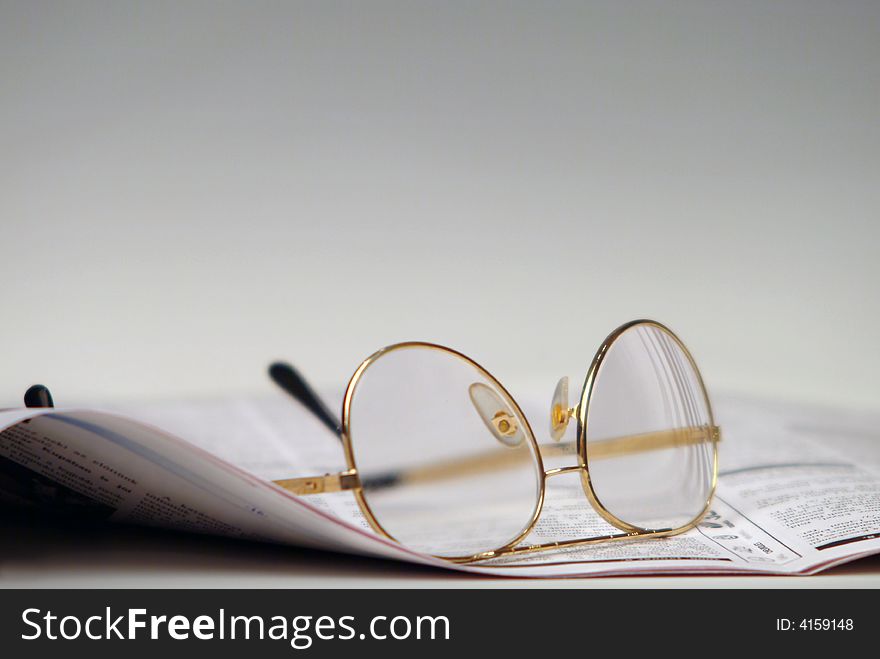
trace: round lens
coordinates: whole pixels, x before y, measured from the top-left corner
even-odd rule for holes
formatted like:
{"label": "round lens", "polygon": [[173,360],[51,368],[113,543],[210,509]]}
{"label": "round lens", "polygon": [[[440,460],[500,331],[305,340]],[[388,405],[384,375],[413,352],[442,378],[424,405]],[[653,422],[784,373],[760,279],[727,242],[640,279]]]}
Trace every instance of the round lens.
{"label": "round lens", "polygon": [[670,331],[654,323],[640,323],[629,327],[614,338],[602,357],[592,382],[584,426],[589,485],[601,508],[613,517],[611,521],[625,529],[656,530],[678,529],[692,523],[703,511],[711,494],[715,475],[715,434],[709,402],[696,367],[689,353]]}
{"label": "round lens", "polygon": [[514,401],[488,373],[466,358],[446,349],[424,344],[401,344],[376,353],[362,368],[345,412],[354,460],[361,481],[364,501],[378,524],[389,535],[408,547],[443,557],[463,557],[498,549],[517,539],[529,527],[539,505],[541,474],[536,445],[528,424]]}

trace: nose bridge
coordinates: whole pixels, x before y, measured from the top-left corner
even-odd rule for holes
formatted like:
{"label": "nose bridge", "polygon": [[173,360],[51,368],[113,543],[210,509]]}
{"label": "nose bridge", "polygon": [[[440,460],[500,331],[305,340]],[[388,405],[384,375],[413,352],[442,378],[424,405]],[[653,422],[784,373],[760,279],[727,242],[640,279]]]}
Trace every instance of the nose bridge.
{"label": "nose bridge", "polygon": [[585,471],[585,466],[579,464],[573,465],[553,468],[544,470],[544,474],[545,478],[548,478],[562,474],[573,473],[581,471]]}

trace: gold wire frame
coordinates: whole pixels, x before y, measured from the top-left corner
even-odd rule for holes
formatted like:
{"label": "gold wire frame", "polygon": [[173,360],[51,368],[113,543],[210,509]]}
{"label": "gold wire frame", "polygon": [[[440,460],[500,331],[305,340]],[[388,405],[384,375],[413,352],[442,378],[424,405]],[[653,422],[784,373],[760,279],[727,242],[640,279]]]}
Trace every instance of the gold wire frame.
{"label": "gold wire frame", "polygon": [[[573,411],[577,422],[576,454],[578,458],[577,465],[545,469],[539,445],[524,413],[505,387],[488,371],[466,355],[445,346],[419,341],[398,343],[379,350],[361,363],[348,382],[343,402],[341,435],[347,470],[336,474],[280,480],[273,483],[300,495],[351,490],[361,511],[374,531],[390,540],[398,542],[381,524],[371,509],[361,484],[352,446],[351,407],[355,392],[362,376],[371,365],[390,352],[410,348],[420,348],[441,351],[462,360],[473,367],[485,378],[494,385],[524,424],[523,429],[537,467],[539,488],[531,518],[520,534],[500,548],[468,555],[436,557],[455,563],[467,563],[514,555],[641,538],[672,536],[688,531],[699,523],[710,507],[717,484],[717,443],[721,438],[720,429],[716,426],[707,390],[693,357],[680,339],[667,327],[655,321],[640,319],[622,325],[606,337],[593,359],[587,374],[579,403]],[[708,432],[700,441],[712,441],[712,477],[708,497],[701,511],[688,523],[676,528],[655,530],[641,528],[621,520],[605,507],[597,495],[590,479],[587,443],[589,402],[599,370],[610,347],[624,332],[638,325],[654,327],[666,333],[686,356],[699,384],[709,421]],[[545,498],[547,479],[556,475],[580,472],[584,493],[595,511],[612,526],[621,529],[620,533],[530,545],[519,545],[532,531],[540,518]]]}

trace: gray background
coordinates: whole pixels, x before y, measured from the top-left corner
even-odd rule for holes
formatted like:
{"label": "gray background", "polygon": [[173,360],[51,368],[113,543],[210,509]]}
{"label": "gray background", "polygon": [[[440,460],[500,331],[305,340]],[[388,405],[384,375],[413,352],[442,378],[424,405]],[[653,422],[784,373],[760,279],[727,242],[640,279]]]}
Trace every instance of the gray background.
{"label": "gray background", "polygon": [[262,368],[275,356],[294,360],[323,385],[342,386],[360,359],[384,344],[407,339],[435,340],[468,352],[514,388],[539,387],[549,397],[558,375],[581,378],[599,341],[617,324],[634,317],[654,317],[676,328],[698,359],[712,388],[864,408],[878,408],[880,353],[876,347],[880,170],[880,2],[454,3],[2,2],[0,6],[0,213],[2,304],[0,406],[15,404],[28,383],[44,380],[62,402],[119,397],[198,395],[269,390]]}

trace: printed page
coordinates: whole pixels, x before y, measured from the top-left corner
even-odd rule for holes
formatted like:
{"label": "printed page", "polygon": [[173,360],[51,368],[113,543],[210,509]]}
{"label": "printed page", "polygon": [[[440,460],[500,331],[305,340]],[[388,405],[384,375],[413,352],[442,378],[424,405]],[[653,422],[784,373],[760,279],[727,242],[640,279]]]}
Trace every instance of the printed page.
{"label": "printed page", "polygon": [[[715,407],[725,438],[719,446],[720,478],[712,510],[695,530],[670,538],[607,543],[497,559],[467,568],[497,573],[542,576],[660,572],[739,572],[806,573],[880,549],[880,543],[871,539],[880,529],[877,468],[880,463],[880,436],[877,416],[793,407],[732,397],[719,399]],[[187,436],[196,419],[211,419],[211,425],[200,427],[199,439],[206,448],[266,479],[335,472],[346,468],[339,440],[285,396],[268,398],[204,401],[196,406],[190,404],[141,406],[129,412]],[[589,507],[576,475],[548,479],[548,491],[540,522],[523,544],[541,544],[575,537],[616,533]],[[825,491],[846,485],[829,504],[842,519],[833,519],[811,507],[812,536],[799,537],[802,530],[774,520],[792,520],[794,513],[758,494],[762,488],[774,488],[792,507],[820,501],[820,490],[802,487],[805,480],[821,485],[823,478],[830,478]],[[373,533],[351,494],[345,492],[307,497],[308,502],[367,532]],[[528,416],[540,414],[544,406],[524,404]],[[848,540],[847,544],[813,547],[807,538],[816,536],[816,546]],[[854,502],[849,512],[839,506],[845,500]],[[857,501],[849,498],[852,492],[862,493]]]}
{"label": "printed page", "polygon": [[800,557],[792,566],[808,573],[856,556],[880,551],[880,419],[879,415],[849,413],[788,406],[773,407],[765,402],[730,399],[724,407],[735,442],[724,445],[719,482],[719,498],[734,509],[745,514],[766,533],[778,539]]}
{"label": "printed page", "polygon": [[140,422],[94,410],[43,409],[0,413],[0,499],[7,503],[32,506],[62,514],[76,514],[110,521],[160,527],[260,541],[274,542],[430,563],[439,561],[421,556],[384,539],[341,525],[337,519],[304,503],[300,499],[187,442]]}
{"label": "printed page", "polygon": [[[96,412],[51,410],[0,412],[0,428],[27,414],[36,417],[27,423],[14,425],[0,436],[0,488],[6,498],[39,499],[42,505],[78,505],[81,512],[118,521],[396,558],[497,575],[559,577],[644,573],[698,572],[806,573],[880,550],[880,532],[877,419],[810,410],[781,410],[763,404],[733,399],[719,401],[719,418],[724,428],[718,493],[710,512],[696,530],[670,538],[615,542],[501,558],[459,567],[406,550],[373,533],[349,492],[299,498],[268,484],[267,480],[340,471],[345,468],[340,442],[319,423],[284,397],[145,404],[123,410],[134,418],[187,438],[184,442],[153,428]],[[523,544],[536,544],[617,532],[592,511],[575,476],[550,479],[542,519]]]}

